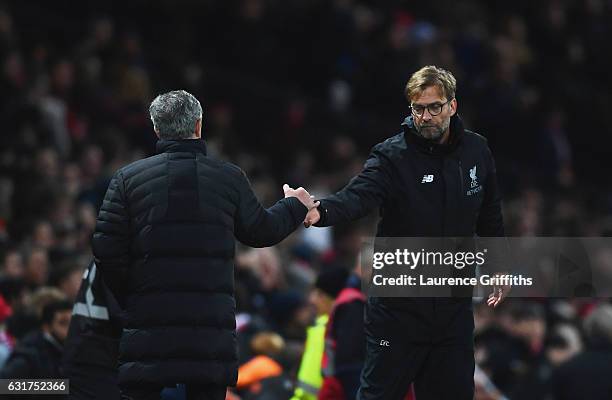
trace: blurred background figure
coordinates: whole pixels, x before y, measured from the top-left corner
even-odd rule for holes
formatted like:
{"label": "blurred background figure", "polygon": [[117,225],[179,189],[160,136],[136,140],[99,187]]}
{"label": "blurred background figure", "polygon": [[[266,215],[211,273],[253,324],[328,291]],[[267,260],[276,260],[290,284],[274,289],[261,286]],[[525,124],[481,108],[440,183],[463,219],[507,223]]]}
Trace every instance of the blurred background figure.
{"label": "blurred background figure", "polygon": [[340,267],[325,267],[318,275],[309,296],[310,304],[316,309],[316,318],[313,325],[307,328],[303,354],[298,372],[295,392],[291,400],[313,400],[318,399],[323,380],[322,371],[322,362],[325,350],[326,328],[335,299],[345,286],[348,278],[348,271]]}
{"label": "blurred background figure", "polygon": [[64,342],[67,336],[72,312],[72,302],[65,300],[47,302],[43,309],[40,322],[41,330],[30,334],[20,341],[2,367],[0,374],[3,378],[15,378],[19,379],[34,378],[48,378],[59,379],[64,377],[61,367],[61,361]]}
{"label": "blurred background figure", "polygon": [[553,374],[553,381],[552,386],[555,399],[570,399],[579,396],[589,398],[604,398],[612,392],[612,383],[605,371],[609,371],[612,366],[612,306],[608,304],[601,304],[584,321],[583,326],[587,341],[587,350],[570,358],[563,363],[559,363]]}
{"label": "blurred background figure", "polygon": [[325,350],[322,362],[323,383],[318,396],[320,400],[346,400],[355,398],[360,382],[361,369],[365,360],[365,346],[366,340],[364,330],[364,310],[366,297],[361,291],[361,266],[358,261],[353,271],[346,281],[346,285],[337,295],[331,310],[325,334]]}
{"label": "blurred background figure", "polygon": [[251,342],[251,347],[254,357],[247,362],[241,365],[238,372],[239,376],[236,388],[237,391],[241,391],[244,399],[267,399],[288,398],[291,394],[290,389],[292,385],[289,377],[284,370],[285,368],[282,364],[282,354],[285,350],[285,343],[281,336],[272,332],[260,332],[254,336]]}

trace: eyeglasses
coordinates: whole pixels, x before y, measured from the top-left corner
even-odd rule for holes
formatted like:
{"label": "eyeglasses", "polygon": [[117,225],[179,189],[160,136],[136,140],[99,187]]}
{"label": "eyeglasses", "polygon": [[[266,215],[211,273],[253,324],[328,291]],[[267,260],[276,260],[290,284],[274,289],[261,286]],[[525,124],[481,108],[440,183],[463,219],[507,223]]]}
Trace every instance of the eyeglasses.
{"label": "eyeglasses", "polygon": [[418,117],[423,116],[426,108],[432,116],[437,116],[442,112],[443,106],[447,104],[453,100],[450,99],[443,103],[437,102],[425,105],[413,104],[409,105],[413,114]]}

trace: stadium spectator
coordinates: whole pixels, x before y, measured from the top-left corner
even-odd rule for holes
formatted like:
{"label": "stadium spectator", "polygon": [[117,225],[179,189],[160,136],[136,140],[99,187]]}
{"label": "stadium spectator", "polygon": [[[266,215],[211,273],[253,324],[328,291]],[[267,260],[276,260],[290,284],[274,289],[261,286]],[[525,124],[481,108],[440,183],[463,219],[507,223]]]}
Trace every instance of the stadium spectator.
{"label": "stadium spectator", "polygon": [[601,304],[585,319],[583,325],[587,339],[587,351],[576,355],[556,368],[552,380],[552,386],[555,400],[561,400],[578,398],[603,399],[609,398],[612,393],[612,382],[609,378],[608,373],[612,367],[612,304]]}
{"label": "stadium spectator", "polygon": [[306,339],[298,373],[296,388],[291,400],[317,400],[323,381],[322,363],[325,349],[325,331],[334,300],[345,286],[348,276],[347,270],[340,267],[325,267],[317,276],[314,286],[309,295],[309,301],[316,310],[316,318],[314,324],[308,327]]}
{"label": "stadium spectator", "polygon": [[361,371],[365,358],[365,337],[363,325],[363,319],[366,297],[361,291],[361,264],[356,262],[356,268],[347,280],[346,287],[339,292],[334,302],[325,333],[325,351],[322,363],[323,384],[318,396],[319,400],[346,400],[355,398],[359,387],[359,380]]}
{"label": "stadium spectator", "polygon": [[40,331],[31,334],[22,340],[16,347],[0,371],[0,377],[5,378],[17,378],[22,379],[31,378],[51,378],[58,379],[64,377],[61,368],[61,359],[63,352],[63,345],[67,336],[72,310],[72,303],[66,300],[50,302],[44,307],[41,318],[42,327]]}

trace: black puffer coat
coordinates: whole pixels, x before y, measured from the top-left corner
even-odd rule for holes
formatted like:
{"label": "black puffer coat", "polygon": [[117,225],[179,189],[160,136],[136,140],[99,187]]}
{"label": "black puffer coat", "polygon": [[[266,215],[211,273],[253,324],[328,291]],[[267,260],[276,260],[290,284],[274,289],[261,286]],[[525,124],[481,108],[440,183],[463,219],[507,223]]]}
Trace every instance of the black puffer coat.
{"label": "black puffer coat", "polygon": [[92,244],[96,263],[106,283],[125,312],[125,324],[120,343],[119,368],[120,385],[146,382],[167,384],[186,383],[234,385],[237,377],[233,256],[235,248],[235,238],[252,247],[271,246],[284,239],[304,220],[307,210],[296,198],[282,199],[269,209],[264,209],[257,200],[244,173],[234,165],[207,157],[204,142],[200,140],[159,141],[156,148],[160,154],[133,163],[119,170],[112,179],[100,210]]}

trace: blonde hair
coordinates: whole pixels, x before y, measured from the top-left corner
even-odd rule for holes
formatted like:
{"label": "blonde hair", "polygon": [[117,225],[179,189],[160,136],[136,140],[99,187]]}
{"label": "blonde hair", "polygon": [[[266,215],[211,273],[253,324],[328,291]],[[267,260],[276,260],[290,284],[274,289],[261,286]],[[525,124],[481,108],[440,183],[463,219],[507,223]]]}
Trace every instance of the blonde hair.
{"label": "blonde hair", "polygon": [[282,352],[285,347],[285,342],[283,338],[279,335],[273,332],[268,332],[264,331],[257,334],[252,338],[250,343],[252,351],[256,354],[271,355],[276,355]]}
{"label": "blonde hair", "polygon": [[404,93],[409,102],[420,95],[423,91],[429,87],[436,86],[445,99],[450,100],[455,97],[456,85],[456,80],[452,73],[444,69],[432,65],[428,65],[413,73],[406,85]]}

